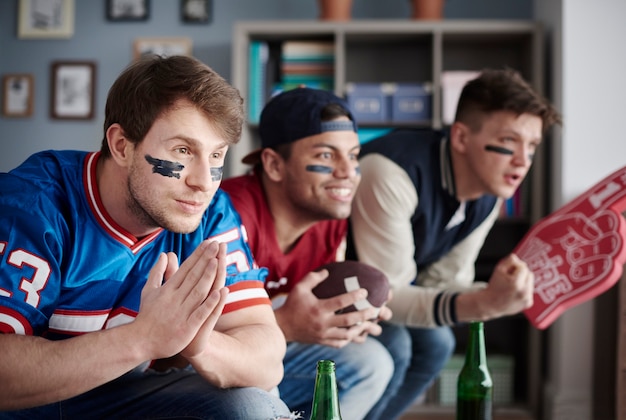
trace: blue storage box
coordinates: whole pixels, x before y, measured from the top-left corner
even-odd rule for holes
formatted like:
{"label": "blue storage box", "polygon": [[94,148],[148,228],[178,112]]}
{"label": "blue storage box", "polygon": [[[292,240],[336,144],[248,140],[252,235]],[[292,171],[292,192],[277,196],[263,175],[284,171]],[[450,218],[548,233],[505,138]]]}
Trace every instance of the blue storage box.
{"label": "blue storage box", "polygon": [[390,120],[390,90],[388,84],[382,83],[347,83],[346,88],[346,98],[349,106],[357,122],[357,123],[370,122],[386,122]]}
{"label": "blue storage box", "polygon": [[393,92],[391,102],[391,120],[394,122],[429,122],[432,118],[432,84],[428,83],[397,83]]}

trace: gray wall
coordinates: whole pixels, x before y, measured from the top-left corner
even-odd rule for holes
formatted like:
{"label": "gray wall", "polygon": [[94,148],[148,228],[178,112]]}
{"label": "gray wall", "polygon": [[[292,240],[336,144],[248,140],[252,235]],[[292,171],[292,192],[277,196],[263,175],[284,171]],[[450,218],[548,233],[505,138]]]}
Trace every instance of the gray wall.
{"label": "gray wall", "polygon": [[[18,0],[0,0],[0,76],[7,73],[32,73],[35,79],[34,112],[32,117],[16,119],[0,116],[0,171],[8,171],[34,152],[45,149],[98,149],[101,140],[104,107],[108,88],[132,58],[132,43],[136,37],[156,37],[185,36],[193,39],[193,54],[228,79],[230,78],[230,56],[232,24],[238,20],[276,19],[317,19],[316,0],[213,0],[213,20],[209,25],[182,24],[179,14],[179,0],[150,0],[150,16],[146,22],[111,22],[106,20],[105,9],[106,0],[75,0],[75,24],[73,37],[65,40],[26,40],[17,38],[17,18]],[[95,119],[86,121],[53,120],[49,118],[50,86],[50,63],[55,60],[94,60],[97,64]],[[466,18],[531,19],[533,11],[532,0],[447,0],[445,12],[446,18]],[[409,0],[354,0],[353,19],[377,18],[409,19]]]}

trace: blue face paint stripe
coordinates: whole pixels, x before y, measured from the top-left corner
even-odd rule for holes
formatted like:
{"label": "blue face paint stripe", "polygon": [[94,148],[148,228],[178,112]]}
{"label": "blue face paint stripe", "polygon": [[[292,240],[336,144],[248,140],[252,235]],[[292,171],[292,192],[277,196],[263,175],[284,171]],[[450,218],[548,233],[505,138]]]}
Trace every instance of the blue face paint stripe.
{"label": "blue face paint stripe", "polygon": [[328,174],[330,174],[333,172],[333,168],[331,167],[326,166],[322,165],[307,165],[305,169],[308,171],[313,172]]}
{"label": "blue face paint stripe", "polygon": [[221,180],[223,176],[223,166],[221,167],[211,167],[210,170],[211,177],[212,181],[216,182]]}
{"label": "blue face paint stripe", "polygon": [[168,161],[169,160],[163,160],[151,157],[150,155],[145,155],[146,161],[153,166],[152,172],[157,173],[163,176],[176,178],[180,180],[180,174],[175,172],[181,172],[185,167],[181,163]]}

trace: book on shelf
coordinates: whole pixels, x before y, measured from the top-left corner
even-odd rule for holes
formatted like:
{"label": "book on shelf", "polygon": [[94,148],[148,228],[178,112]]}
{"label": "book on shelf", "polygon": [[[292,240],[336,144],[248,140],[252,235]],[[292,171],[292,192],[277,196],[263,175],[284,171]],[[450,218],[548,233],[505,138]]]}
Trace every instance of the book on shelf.
{"label": "book on shelf", "polygon": [[334,62],[297,62],[297,63],[285,61],[282,65],[282,70],[283,74],[295,74],[328,75],[332,77],[334,70]]}
{"label": "book on shelf", "polygon": [[502,205],[500,212],[500,218],[520,217],[524,217],[525,213],[523,204],[524,200],[524,189],[521,187],[516,190],[513,196],[505,200]]}
{"label": "book on shelf", "polygon": [[318,61],[334,61],[334,56],[335,48],[333,42],[321,41],[285,41],[282,46],[282,56],[292,61],[309,61],[313,60]]}
{"label": "book on shelf", "polygon": [[274,95],[280,92],[302,86],[319,89],[334,90],[334,46],[332,42],[318,41],[287,41],[281,44],[278,50],[276,44],[261,40],[251,40],[249,47],[248,94],[247,108],[248,112],[248,122],[254,124],[258,123],[263,108],[268,100]]}
{"label": "book on shelf", "polygon": [[252,123],[258,123],[261,112],[265,104],[267,96],[267,79],[266,75],[269,56],[269,48],[267,42],[254,40],[250,43],[249,50],[248,110],[248,121]]}
{"label": "book on shelf", "polygon": [[283,43],[281,53],[281,61],[280,70],[282,75],[280,89],[287,90],[300,86],[305,86],[319,89],[332,90],[334,86],[334,43],[325,41],[288,41]]}
{"label": "book on shelf", "polygon": [[325,75],[307,74],[290,74],[282,76],[282,82],[285,84],[301,83],[306,85],[309,83],[317,83],[328,84],[332,85],[334,80],[332,76]]}

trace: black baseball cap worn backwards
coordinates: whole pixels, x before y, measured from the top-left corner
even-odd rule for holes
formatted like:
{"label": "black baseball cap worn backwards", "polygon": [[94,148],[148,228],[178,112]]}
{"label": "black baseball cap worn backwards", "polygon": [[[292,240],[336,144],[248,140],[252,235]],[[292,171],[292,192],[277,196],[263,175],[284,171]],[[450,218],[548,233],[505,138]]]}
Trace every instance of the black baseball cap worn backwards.
{"label": "black baseball cap worn backwards", "polygon": [[[303,138],[331,131],[352,131],[357,132],[357,125],[346,101],[338,97],[329,91],[300,87],[279,94],[272,98],[266,105],[261,113],[259,125],[259,132],[261,140],[261,148],[250,153],[243,158],[241,162],[252,165],[260,162],[260,154],[263,149],[293,142]],[[321,121],[321,115],[323,108],[332,103],[336,103],[346,110],[351,121]]]}

